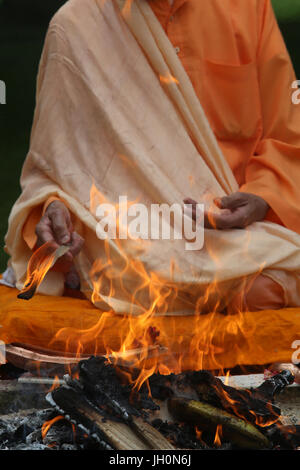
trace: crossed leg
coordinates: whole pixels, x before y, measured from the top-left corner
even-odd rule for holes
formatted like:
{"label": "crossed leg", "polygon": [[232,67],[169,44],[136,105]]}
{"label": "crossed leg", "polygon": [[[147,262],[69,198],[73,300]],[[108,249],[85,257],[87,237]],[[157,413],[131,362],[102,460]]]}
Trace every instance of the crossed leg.
{"label": "crossed leg", "polygon": [[[254,281],[250,281],[243,292],[237,295],[233,300],[228,308],[228,313],[233,313],[237,311],[245,311],[274,310],[286,307],[286,303],[284,291],[280,284],[277,283],[267,276],[260,274]],[[289,369],[295,375],[295,382],[300,383],[300,368],[293,364],[283,364],[277,363],[271,365],[268,370],[270,375],[275,374],[283,369]]]}
{"label": "crossed leg", "polygon": [[228,312],[245,311],[274,310],[284,308],[286,305],[284,291],[280,284],[279,284],[267,276],[261,274],[246,285],[242,293],[240,293],[233,299],[228,307]]}

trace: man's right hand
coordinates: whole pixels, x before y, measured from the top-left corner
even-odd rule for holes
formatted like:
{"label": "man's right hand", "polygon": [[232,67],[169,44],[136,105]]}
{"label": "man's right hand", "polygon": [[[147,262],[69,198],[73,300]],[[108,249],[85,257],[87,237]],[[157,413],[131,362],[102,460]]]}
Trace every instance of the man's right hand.
{"label": "man's right hand", "polygon": [[38,247],[47,242],[53,242],[58,245],[69,245],[70,249],[63,257],[59,259],[54,268],[65,273],[66,283],[70,288],[76,289],[80,283],[78,274],[73,265],[74,257],[80,252],[84,242],[83,238],[76,232],[73,229],[70,212],[62,201],[53,201],[47,208],[43,216],[37,225],[35,230],[37,237],[37,247]]}

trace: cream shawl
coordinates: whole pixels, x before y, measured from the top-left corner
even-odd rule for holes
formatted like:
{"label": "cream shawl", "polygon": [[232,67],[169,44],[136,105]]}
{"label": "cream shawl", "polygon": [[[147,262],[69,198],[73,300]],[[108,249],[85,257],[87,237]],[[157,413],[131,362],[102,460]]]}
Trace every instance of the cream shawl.
{"label": "cream shawl", "polygon": [[[282,275],[293,273],[296,287],[300,266],[300,236],[274,223],[255,223],[246,230],[205,230],[205,247],[198,251],[185,251],[185,240],[157,240],[141,242],[111,240],[105,243],[97,238],[95,208],[98,201],[118,202],[119,195],[126,195],[129,201],[138,201],[148,205],[152,203],[180,204],[187,195],[209,207],[214,197],[226,195],[238,189],[237,183],[219,147],[190,81],[165,33],[145,0],[132,1],[130,13],[123,0],[69,0],[53,19],[49,28],[40,65],[37,86],[37,101],[29,151],[22,172],[22,194],[12,209],[6,241],[7,252],[11,255],[10,264],[16,274],[17,288],[22,286],[28,261],[31,254],[22,237],[22,228],[32,209],[41,204],[50,196],[59,196],[68,206],[73,215],[76,230],[85,238],[85,246],[75,262],[81,275],[83,290],[90,295],[93,288],[91,278],[98,281],[98,293],[92,299],[102,309],[112,309],[116,312],[137,314],[150,310],[158,314],[191,314],[210,309],[215,307],[222,308],[243,285],[242,281],[262,271],[279,282]],[[43,294],[61,294],[63,280],[60,274],[51,272],[40,287]]]}

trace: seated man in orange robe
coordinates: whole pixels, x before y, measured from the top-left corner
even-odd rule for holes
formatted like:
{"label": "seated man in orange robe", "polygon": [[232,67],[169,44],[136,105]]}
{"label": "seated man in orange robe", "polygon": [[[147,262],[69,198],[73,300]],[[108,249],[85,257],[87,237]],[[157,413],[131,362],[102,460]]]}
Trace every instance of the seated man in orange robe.
{"label": "seated man in orange robe", "polygon": [[[295,80],[293,68],[273,12],[270,0],[254,0],[251,5],[243,0],[208,1],[194,0],[149,0],[150,5],[174,47],[191,81],[208,118],[215,135],[240,187],[238,192],[215,202],[224,211],[212,220],[211,214],[206,214],[206,227],[212,226],[218,229],[242,229],[254,222],[265,220],[275,222],[300,234],[300,210],[298,202],[300,198],[299,176],[300,140],[300,109],[292,101],[292,84]],[[80,281],[71,261],[80,251],[83,241],[79,235],[73,231],[69,211],[62,201],[52,197],[44,206],[43,216],[39,222],[30,216],[23,230],[25,241],[32,248],[52,239],[59,244],[71,243],[71,250],[64,258],[67,284],[75,289]],[[286,307],[284,287],[268,277],[260,275],[244,294],[235,299],[233,303],[249,310]]]}

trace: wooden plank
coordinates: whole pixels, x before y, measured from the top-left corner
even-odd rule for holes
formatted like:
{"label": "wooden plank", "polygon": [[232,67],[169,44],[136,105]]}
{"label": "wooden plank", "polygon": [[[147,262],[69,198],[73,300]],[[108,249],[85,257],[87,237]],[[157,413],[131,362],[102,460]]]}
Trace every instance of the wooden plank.
{"label": "wooden plank", "polygon": [[83,414],[91,420],[99,429],[105,436],[105,441],[112,445],[112,447],[118,450],[148,450],[152,447],[142,439],[125,423],[112,421],[108,419],[104,421],[102,416],[100,415],[94,410],[92,408],[88,409],[88,407],[79,407],[78,411]]}
{"label": "wooden plank", "polygon": [[174,446],[158,431],[152,426],[146,422],[141,418],[133,417],[132,427],[137,433],[141,437],[147,442],[151,449],[162,450],[175,450]]}

